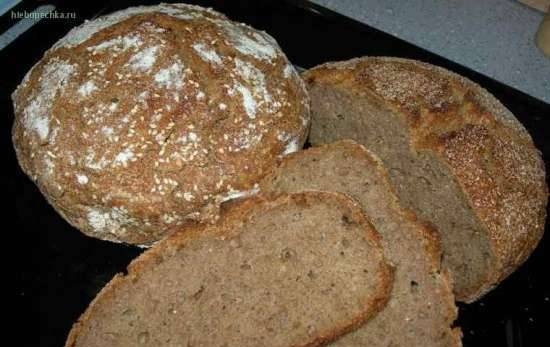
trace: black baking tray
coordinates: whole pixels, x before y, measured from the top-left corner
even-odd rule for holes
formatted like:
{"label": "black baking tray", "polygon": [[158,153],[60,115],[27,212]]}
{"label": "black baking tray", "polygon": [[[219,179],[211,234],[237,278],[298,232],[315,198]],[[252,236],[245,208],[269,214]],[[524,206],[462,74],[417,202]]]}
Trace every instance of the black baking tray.
{"label": "black baking tray", "polygon": [[[45,19],[0,52],[0,104],[3,123],[1,141],[2,154],[8,169],[1,172],[4,189],[4,206],[13,206],[15,211],[7,216],[4,231],[9,239],[8,247],[14,249],[4,267],[13,265],[15,269],[15,287],[12,294],[15,301],[14,324],[27,333],[18,335],[16,346],[62,346],[72,323],[76,320],[103,285],[117,272],[124,272],[127,264],[142,251],[138,248],[91,239],[72,229],[47,203],[33,183],[23,174],[16,162],[10,132],[13,116],[13,110],[9,96],[25,74],[50,46],[72,27],[87,19],[135,4],[153,4],[153,1],[51,1],[25,1],[17,6],[16,10],[23,11],[48,3],[55,4],[58,12],[75,13],[76,19]],[[241,21],[263,30],[275,37],[291,61],[296,65],[307,68],[326,61],[341,60],[364,55],[377,56],[396,56],[416,59],[439,65],[472,79],[487,89],[503,102],[527,128],[544,157],[547,171],[550,157],[550,105],[441,57],[382,32],[305,1],[189,1],[194,3],[215,8],[235,20]],[[469,305],[459,305],[460,314],[457,323],[463,330],[463,342],[465,347],[484,346],[526,347],[549,346],[550,297],[549,272],[550,260],[549,235],[546,235],[530,258],[512,275],[480,301]],[[16,21],[8,13],[0,18],[0,30],[4,30]]]}

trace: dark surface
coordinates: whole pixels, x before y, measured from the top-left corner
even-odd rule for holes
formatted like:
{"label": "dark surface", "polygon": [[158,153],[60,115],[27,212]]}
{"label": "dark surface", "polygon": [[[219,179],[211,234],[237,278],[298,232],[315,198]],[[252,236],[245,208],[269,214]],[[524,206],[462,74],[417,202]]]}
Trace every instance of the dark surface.
{"label": "dark surface", "polygon": [[[2,154],[8,170],[2,170],[2,182],[5,186],[5,206],[15,206],[14,214],[9,216],[11,228],[8,246],[15,250],[7,266],[15,264],[15,324],[24,331],[13,345],[22,346],[62,346],[71,325],[85,309],[97,292],[115,273],[124,271],[125,267],[141,250],[131,247],[91,239],[74,230],[50,207],[34,185],[21,171],[16,162],[9,135],[14,112],[8,95],[13,91],[24,75],[51,45],[72,27],[97,15],[138,3],[155,3],[144,1],[120,1],[107,6],[104,0],[92,2],[48,1],[30,1],[18,6],[19,10],[30,10],[38,4],[55,3],[60,12],[76,12],[76,20],[44,20],[0,53],[2,72],[0,79],[0,105],[2,112]],[[540,101],[465,68],[391,36],[318,7],[301,1],[203,1],[198,3],[210,6],[225,13],[231,18],[264,30],[274,36],[293,63],[306,68],[331,60],[341,60],[363,55],[387,55],[418,59],[448,68],[477,82],[494,94],[514,113],[530,132],[537,146],[546,158],[550,158],[550,106]],[[548,337],[550,314],[550,286],[547,279],[550,262],[549,235],[545,236],[535,252],[521,268],[479,302],[469,305],[460,305],[460,316],[457,324],[462,327],[464,335],[463,342],[466,347],[485,346],[529,347],[550,345]],[[0,17],[0,30],[5,30],[13,21],[7,16]]]}

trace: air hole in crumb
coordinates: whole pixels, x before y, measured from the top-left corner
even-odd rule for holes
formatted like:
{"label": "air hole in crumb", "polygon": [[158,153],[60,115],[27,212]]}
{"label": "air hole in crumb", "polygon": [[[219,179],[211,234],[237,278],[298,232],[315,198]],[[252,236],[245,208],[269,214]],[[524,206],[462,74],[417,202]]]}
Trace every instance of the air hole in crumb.
{"label": "air hole in crumb", "polygon": [[345,215],[342,215],[341,220],[342,224],[347,225],[353,224],[352,223],[352,222],[349,216]]}
{"label": "air hole in crumb", "polygon": [[309,270],[307,274],[308,278],[312,279],[312,280],[317,278],[318,277],[316,273],[312,270]]}
{"label": "air hole in crumb", "polygon": [[340,114],[337,114],[336,117],[337,119],[342,120],[344,119],[344,115]]}
{"label": "air hole in crumb", "polygon": [[240,267],[243,270],[249,270],[251,269],[251,265],[245,262],[241,264]]}
{"label": "air hole in crumb", "polygon": [[293,249],[289,248],[285,248],[281,251],[280,256],[281,260],[284,262],[285,262],[296,256],[296,252]]}
{"label": "air hole in crumb", "polygon": [[410,282],[411,292],[416,293],[418,290],[418,286],[419,286],[418,282],[414,281],[412,281]]}
{"label": "air hole in crumb", "polygon": [[130,317],[134,316],[135,312],[136,311],[132,308],[127,308],[122,312],[122,316],[129,317]]}
{"label": "air hole in crumb", "polygon": [[193,299],[198,300],[201,296],[204,291],[205,287],[202,285],[201,285],[197,292],[196,291],[193,295]]}
{"label": "air hole in crumb", "polygon": [[110,101],[113,103],[118,103],[120,100],[116,97],[112,97]]}
{"label": "air hole in crumb", "polygon": [[340,251],[340,255],[343,256],[345,256],[345,252],[344,251]]}
{"label": "air hole in crumb", "polygon": [[300,213],[294,213],[292,216],[292,221],[298,221],[302,219],[302,214]]}

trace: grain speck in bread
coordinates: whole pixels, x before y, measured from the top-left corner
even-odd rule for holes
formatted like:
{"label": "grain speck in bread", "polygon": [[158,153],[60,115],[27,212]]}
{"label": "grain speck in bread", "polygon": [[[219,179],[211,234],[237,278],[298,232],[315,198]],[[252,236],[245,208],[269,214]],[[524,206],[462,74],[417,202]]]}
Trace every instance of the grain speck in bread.
{"label": "grain speck in bread", "polygon": [[391,180],[404,206],[414,210],[419,216],[434,223],[441,234],[444,251],[443,263],[454,278],[454,289],[459,300],[472,302],[495,286],[522,263],[533,250],[543,234],[548,194],[542,158],[527,131],[511,113],[488,92],[473,82],[441,68],[424,63],[405,59],[372,57],[354,59],[346,62],[328,63],[312,69],[304,74],[312,100],[312,129],[310,139],[313,144],[329,143],[339,139],[351,138],[366,146],[380,157],[389,171]]}
{"label": "grain speck in bread", "polygon": [[390,299],[384,309],[365,325],[333,342],[331,346],[403,347],[408,346],[439,347],[461,346],[460,329],[452,327],[456,316],[454,297],[447,274],[441,271],[440,265],[441,247],[436,231],[416,218],[415,214],[402,208],[389,181],[388,173],[379,159],[362,146],[350,140],[344,140],[298,152],[284,158],[273,172],[266,176],[260,185],[262,191],[291,193],[308,190],[333,191],[343,193],[355,199],[361,206],[382,238],[382,246],[387,260],[395,266],[395,279]]}
{"label": "grain speck in bread", "polygon": [[15,114],[13,140],[21,167],[35,182],[54,208],[72,224],[88,235],[107,240],[147,245],[157,241],[171,229],[192,220],[211,220],[216,218],[219,203],[232,197],[246,195],[255,192],[255,184],[282,154],[298,150],[304,142],[309,123],[309,101],[303,83],[273,38],[265,33],[232,21],[212,10],[183,4],[162,4],[157,6],[131,8],[89,21],[72,30],[43,56],[26,76],[13,95]]}
{"label": "grain speck in bread", "polygon": [[383,256],[378,235],[355,202],[341,194],[312,192],[308,193],[265,197],[258,196],[230,203],[217,225],[201,225],[187,232],[173,234],[140,256],[130,265],[127,275],[118,275],[103,289],[73,328],[65,347],[193,346],[317,346],[329,341],[365,322],[383,307],[391,291],[392,273]]}

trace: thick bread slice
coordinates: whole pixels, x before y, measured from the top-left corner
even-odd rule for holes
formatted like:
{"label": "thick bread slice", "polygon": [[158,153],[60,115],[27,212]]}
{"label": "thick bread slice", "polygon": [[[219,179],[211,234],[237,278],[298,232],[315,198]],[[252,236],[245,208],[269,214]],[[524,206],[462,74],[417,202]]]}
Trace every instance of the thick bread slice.
{"label": "thick bread slice", "polygon": [[437,234],[430,226],[417,220],[414,213],[401,208],[393,189],[389,182],[388,173],[378,158],[363,147],[350,140],[346,140],[298,152],[282,160],[278,167],[261,182],[261,190],[291,193],[306,190],[329,190],[347,194],[358,201],[375,227],[382,237],[382,244],[386,257],[395,267],[395,280],[390,300],[384,310],[365,325],[334,342],[334,346],[364,346],[375,347],[390,346],[394,347],[403,346],[444,347],[461,345],[459,329],[451,327],[456,317],[456,311],[452,290],[447,275],[441,272],[439,259],[441,252]]}
{"label": "thick bread slice", "polygon": [[215,226],[202,226],[171,236],[140,256],[129,266],[127,275],[118,275],[102,290],[72,330],[66,343],[66,347],[167,346],[317,346],[359,326],[382,309],[389,296],[393,280],[391,267],[384,260],[378,235],[355,202],[341,194],[312,192],[300,194],[258,197],[232,203]]}
{"label": "thick bread slice", "polygon": [[415,211],[419,217],[431,221],[441,234],[444,255],[443,264],[453,276],[454,288],[458,300],[469,302],[474,301],[495,286],[521,264],[534,249],[543,234],[548,194],[543,161],[528,132],[510,112],[488,92],[476,84],[447,70],[416,61],[394,58],[376,58],[372,57],[322,65],[307,71],[304,75],[312,100],[312,127],[309,141],[314,145],[332,142],[341,139],[352,139],[364,145],[379,156],[388,169],[391,181],[403,205]]}

